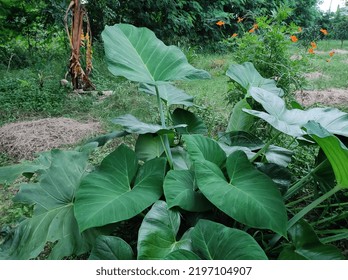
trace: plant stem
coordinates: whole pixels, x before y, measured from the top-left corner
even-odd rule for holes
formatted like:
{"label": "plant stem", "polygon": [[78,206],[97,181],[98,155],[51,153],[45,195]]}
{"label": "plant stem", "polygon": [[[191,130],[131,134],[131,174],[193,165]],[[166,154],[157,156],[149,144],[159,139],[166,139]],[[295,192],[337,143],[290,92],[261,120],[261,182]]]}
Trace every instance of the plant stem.
{"label": "plant stem", "polygon": [[312,177],[313,173],[317,172],[324,164],[326,164],[327,159],[326,159],[313,169],[306,175],[303,177],[292,186],[290,187],[284,197],[285,201],[286,200],[292,197],[297,191],[303,187],[308,180]]}
{"label": "plant stem", "polygon": [[251,158],[250,162],[254,162],[260,155],[264,153],[275,140],[276,139],[282,134],[282,132],[278,132],[275,136],[266,143],[265,146],[261,149]]}
{"label": "plant stem", "polygon": [[[167,159],[171,168],[173,167],[173,160],[171,152],[169,142],[168,137],[165,133],[165,135],[159,135],[165,152]],[[158,86],[156,84],[155,86],[156,94],[158,107],[161,121],[161,124],[163,128],[166,128],[166,123],[164,114],[163,109],[162,102],[160,98]]]}

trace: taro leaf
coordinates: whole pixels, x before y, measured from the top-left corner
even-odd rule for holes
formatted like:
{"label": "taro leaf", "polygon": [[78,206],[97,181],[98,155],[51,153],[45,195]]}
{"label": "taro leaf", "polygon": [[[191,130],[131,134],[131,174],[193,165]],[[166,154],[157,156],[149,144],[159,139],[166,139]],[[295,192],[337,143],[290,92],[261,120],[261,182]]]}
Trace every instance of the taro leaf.
{"label": "taro leaf", "polygon": [[254,122],[254,117],[247,113],[246,113],[242,110],[243,108],[247,109],[251,109],[250,105],[248,103],[245,99],[241,99],[233,108],[232,113],[230,117],[226,131],[226,132],[239,131],[249,131],[252,126],[253,126]]}
{"label": "taro leaf", "polygon": [[191,250],[191,241],[189,237],[189,232],[188,232],[182,236],[181,240],[177,240],[177,235],[180,225],[180,213],[169,209],[164,201],[157,201],[146,215],[139,229],[137,251],[138,249],[138,259],[163,259],[172,252],[180,249]]}
{"label": "taro leaf", "polygon": [[307,129],[307,133],[317,142],[324,152],[332,166],[336,179],[338,187],[343,188],[348,188],[348,149],[337,137],[333,135],[324,128],[319,124],[311,121],[307,123],[304,127]]}
{"label": "taro leaf", "polygon": [[233,132],[225,133],[218,141],[226,144],[230,146],[241,146],[249,148],[251,150],[256,150],[261,149],[264,145],[264,144],[260,139],[253,135],[247,132],[241,131],[231,131]]}
{"label": "taro leaf", "polygon": [[283,90],[277,87],[275,81],[270,79],[266,79],[261,76],[255,68],[253,64],[249,62],[246,62],[242,64],[234,64],[230,66],[226,73],[227,76],[238,83],[248,91],[253,87],[258,87],[266,90],[272,94],[278,96],[283,96],[284,94]]}
{"label": "taro leaf", "polygon": [[151,159],[160,157],[163,154],[164,150],[163,145],[161,140],[161,136],[154,134],[143,134],[138,137],[135,147],[135,152],[138,158],[139,159],[145,161],[151,160]]}
{"label": "taro leaf", "polygon": [[316,234],[313,229],[308,223],[303,220],[301,220],[289,229],[289,236],[292,242],[292,244],[284,249],[280,254],[279,259],[286,260],[300,259],[315,260],[343,260],[344,258],[340,251],[336,247],[332,245],[325,245],[320,242]]}
{"label": "taro leaf", "polygon": [[122,76],[132,81],[150,84],[155,84],[162,81],[204,79],[211,77],[206,71],[196,69],[189,64],[185,56],[180,49],[174,46],[166,46],[163,42],[158,39],[152,31],[146,28],[140,28],[127,24],[117,24],[113,26],[106,26],[102,34],[105,49],[106,59],[109,71],[116,76]]}
{"label": "taro leaf", "polygon": [[102,146],[106,144],[109,141],[115,138],[118,138],[123,137],[128,135],[129,133],[125,131],[114,131],[112,132],[89,139],[87,143],[96,142],[98,143],[98,146]]}
{"label": "taro leaf", "polygon": [[174,251],[168,254],[164,259],[167,260],[200,260],[200,259],[196,254],[192,252],[187,250],[186,250],[181,249]]}
{"label": "taro leaf", "polygon": [[148,124],[140,121],[135,117],[133,115],[127,114],[122,116],[121,116],[114,119],[111,121],[114,123],[122,126],[125,131],[129,133],[142,134],[152,133],[167,134],[171,132],[175,128],[179,128],[186,127],[186,125],[182,125],[182,124],[175,126],[171,127],[167,127],[165,128],[160,125],[154,124]]}
{"label": "taro leaf", "polygon": [[10,166],[0,167],[0,184],[6,184],[4,183],[10,184],[14,182],[20,175],[24,174],[29,173],[33,174],[39,170],[47,169],[50,166],[51,162],[51,152],[43,152],[45,153],[41,153],[37,159],[31,162],[25,162],[18,164]]}
{"label": "taro leaf", "polygon": [[[183,105],[189,107],[194,105],[193,101],[193,97],[187,94],[182,90],[170,84],[164,84],[162,85],[158,85],[159,94],[161,99],[168,105],[166,106],[177,105]],[[140,91],[147,93],[151,95],[156,95],[156,93],[155,86],[146,84],[141,84],[139,88]]]}
{"label": "taro leaf", "polygon": [[130,260],[134,259],[134,255],[131,246],[126,242],[122,239],[117,237],[111,236],[98,236],[94,246],[89,257],[89,260]]}
{"label": "taro leaf", "polygon": [[165,178],[164,185],[164,192],[169,209],[170,208],[177,206],[187,211],[198,212],[206,211],[212,208],[211,204],[198,189],[196,185],[193,171],[187,170],[172,170],[168,172]]}
{"label": "taro leaf", "polygon": [[288,165],[291,161],[293,155],[293,151],[280,147],[272,145],[271,144],[265,153],[265,156],[268,162],[270,163],[274,163],[284,167],[287,167]]}
{"label": "taro leaf", "polygon": [[348,114],[341,111],[335,108],[315,108],[307,110],[294,109],[288,110],[286,107],[285,101],[281,98],[275,95],[271,94],[267,91],[260,88],[252,88],[250,91],[252,97],[263,106],[266,112],[255,111],[255,110],[244,109],[245,112],[260,118],[264,120],[278,130],[293,137],[302,137],[307,133],[301,128],[309,121],[314,121],[319,123],[326,129],[333,134],[348,136]]}
{"label": "taro leaf", "polygon": [[191,163],[188,157],[188,155],[187,153],[182,147],[178,146],[173,148],[172,147],[171,151],[173,159],[173,169],[176,170],[186,170],[190,169],[191,165]]}
{"label": "taro leaf", "polygon": [[243,231],[236,229],[227,227],[221,224],[207,220],[201,219],[195,226],[191,233],[193,252],[197,254],[202,260],[267,260],[267,256],[258,244],[250,235]]}
{"label": "taro leaf", "polygon": [[138,161],[134,152],[123,144],[104,159],[98,169],[85,177],[82,181],[76,196],[75,209],[75,214],[79,225],[80,231],[93,227],[100,226],[132,218],[154,203],[162,194],[162,188],[166,163],[165,158],[159,158],[148,161],[138,170]]}
{"label": "taro leaf", "polygon": [[14,200],[18,202],[34,204],[34,212],[32,217],[28,218],[21,222],[15,232],[14,241],[10,250],[10,258],[15,259],[26,259],[35,258],[44,248],[46,242],[58,242],[54,247],[52,253],[55,259],[74,254],[78,255],[84,253],[90,249],[88,242],[91,232],[80,234],[78,228],[76,220],[74,216],[73,207],[75,193],[85,172],[88,158],[87,154],[74,151],[65,151],[53,150],[51,153],[51,166],[46,169],[38,171],[38,183],[22,184],[19,191]]}
{"label": "taro leaf", "polygon": [[184,135],[183,138],[185,142],[188,153],[192,161],[203,159],[207,160],[214,163],[219,166],[222,166],[225,161],[226,157],[225,153],[222,149],[217,142],[207,137],[200,135]]}
{"label": "taro leaf", "polygon": [[220,142],[218,142],[219,146],[223,149],[226,154],[226,156],[228,156],[236,151],[242,151],[247,155],[248,159],[251,159],[257,154],[253,152],[248,148],[243,146],[230,146]]}
{"label": "taro leaf", "polygon": [[284,167],[276,164],[270,163],[257,163],[256,165],[258,170],[270,177],[277,186],[282,195],[284,195],[287,191],[292,182],[292,175],[290,171]]}
{"label": "taro leaf", "polygon": [[231,182],[227,182],[221,170],[214,164],[205,160],[200,160],[195,163],[195,170],[198,187],[209,201],[222,211],[237,221],[252,227],[264,229],[269,229],[286,237],[287,218],[286,209],[280,193],[272,179],[259,171],[250,163],[244,152],[240,151],[236,151],[227,158],[226,164],[227,172]]}
{"label": "taro leaf", "polygon": [[186,110],[184,109],[179,108],[175,109],[172,115],[172,118],[174,125],[186,124],[188,126],[184,127],[179,127],[176,129],[178,133],[183,134],[207,134],[207,129],[203,121],[193,113]]}

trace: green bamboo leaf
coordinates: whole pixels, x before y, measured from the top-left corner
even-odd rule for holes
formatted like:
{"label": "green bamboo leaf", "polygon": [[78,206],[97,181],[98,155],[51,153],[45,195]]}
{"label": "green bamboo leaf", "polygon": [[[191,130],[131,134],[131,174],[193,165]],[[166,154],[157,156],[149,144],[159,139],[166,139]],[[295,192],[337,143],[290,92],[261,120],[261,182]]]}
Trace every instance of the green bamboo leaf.
{"label": "green bamboo leaf", "polygon": [[241,99],[233,108],[232,113],[230,117],[226,131],[226,132],[239,131],[243,131],[248,132],[253,125],[254,123],[254,117],[249,114],[245,113],[242,109],[251,109],[250,105],[248,103],[245,99]]}
{"label": "green bamboo leaf", "polygon": [[251,227],[266,229],[270,229],[286,237],[287,216],[284,203],[279,191],[271,178],[257,170],[249,161],[244,152],[240,151],[236,151],[227,158],[226,164],[227,172],[231,182],[227,182],[221,170],[214,164],[205,160],[200,160],[195,163],[196,180],[199,188],[208,200],[225,213],[236,220]]}
{"label": "green bamboo leaf", "polygon": [[214,163],[219,166],[220,166],[225,162],[226,158],[226,154],[222,149],[217,142],[207,137],[200,135],[182,135],[185,142],[188,153],[192,161],[204,159]]}
{"label": "green bamboo leaf", "polygon": [[[193,101],[193,97],[187,94],[182,90],[170,84],[164,84],[162,85],[158,85],[158,89],[160,97],[167,105],[167,106],[176,105],[183,105],[189,107],[194,105]],[[156,91],[155,86],[146,84],[142,84],[139,86],[139,90],[148,94],[156,96]]]}
{"label": "green bamboo leaf", "polygon": [[155,84],[159,82],[178,80],[183,80],[204,79],[211,77],[206,71],[196,69],[189,64],[184,54],[176,46],[166,46],[163,42],[158,39],[152,31],[146,28],[140,28],[127,24],[117,24],[113,26],[106,26],[102,34],[105,49],[106,59],[110,72],[116,76],[122,76],[132,81],[150,84]]}
{"label": "green bamboo leaf", "polygon": [[177,240],[177,235],[180,225],[180,216],[178,212],[168,209],[167,204],[163,201],[157,201],[146,215],[141,225],[139,230],[137,250],[138,250],[138,259],[163,259],[172,252],[180,249],[191,250],[191,241],[187,233],[179,240]]}
{"label": "green bamboo leaf", "polygon": [[336,247],[332,245],[325,245],[320,242],[316,234],[313,229],[308,223],[303,220],[301,220],[289,229],[289,236],[293,244],[287,246],[280,254],[279,259],[286,260],[300,259],[315,260],[343,260],[344,258],[340,251]]}
{"label": "green bamboo leaf", "polygon": [[179,127],[176,129],[178,133],[183,134],[207,134],[207,128],[202,120],[197,116],[193,113],[186,110],[184,109],[178,108],[177,107],[172,114],[172,118],[174,126],[175,125],[185,124],[188,126],[184,127]]}
{"label": "green bamboo leaf", "polygon": [[226,73],[227,76],[238,83],[244,88],[248,91],[251,87],[256,87],[264,89],[273,94],[277,96],[283,96],[284,94],[283,90],[277,87],[275,80],[267,79],[263,78],[258,72],[255,68],[253,64],[249,62],[246,62],[242,64],[234,64],[230,66]]}
{"label": "green bamboo leaf", "polygon": [[221,224],[206,220],[200,219],[191,233],[193,252],[197,254],[202,260],[266,260],[267,256],[258,244],[250,235],[243,231],[227,227]]}
{"label": "green bamboo leaf", "polygon": [[195,182],[195,177],[193,171],[185,170],[172,170],[167,173],[165,178],[164,185],[164,192],[169,209],[170,208],[177,206],[187,211],[198,212],[206,211],[212,208],[211,204],[198,189]]}
{"label": "green bamboo leaf", "polygon": [[312,121],[307,123],[304,127],[306,128],[307,132],[319,145],[321,147],[332,166],[336,179],[337,185],[341,188],[348,188],[348,148],[335,136],[319,124]]}
{"label": "green bamboo leaf", "polygon": [[285,101],[281,98],[261,88],[251,88],[250,93],[253,98],[262,105],[266,112],[244,109],[243,110],[248,113],[264,120],[278,130],[293,137],[298,137],[302,138],[306,133],[302,128],[307,122],[312,121],[317,122],[326,129],[333,134],[336,134],[344,136],[348,136],[348,114],[341,111],[335,108],[314,108],[306,110],[296,109],[287,110]]}
{"label": "green bamboo leaf", "polygon": [[50,258],[59,259],[72,254],[78,255],[84,253],[90,249],[90,242],[99,233],[93,230],[80,234],[73,209],[75,193],[85,173],[88,158],[88,154],[75,151],[65,151],[53,150],[51,153],[51,164],[49,168],[38,170],[37,183],[21,184],[19,193],[15,196],[15,201],[25,203],[34,204],[34,212],[32,217],[24,220],[16,229],[13,242],[9,252],[9,258],[14,259],[28,259],[37,257],[44,247],[47,242],[57,243],[54,246]]}
{"label": "green bamboo leaf", "polygon": [[75,214],[81,231],[88,228],[100,226],[132,218],[154,203],[162,194],[162,188],[166,164],[165,158],[159,158],[148,161],[138,170],[138,160],[134,152],[123,144],[103,160],[99,168],[85,177],[82,181],[76,196],[75,209]]}
{"label": "green bamboo leaf", "polygon": [[90,260],[133,260],[134,256],[131,246],[122,239],[117,237],[111,236],[98,236],[94,246],[89,257]]}

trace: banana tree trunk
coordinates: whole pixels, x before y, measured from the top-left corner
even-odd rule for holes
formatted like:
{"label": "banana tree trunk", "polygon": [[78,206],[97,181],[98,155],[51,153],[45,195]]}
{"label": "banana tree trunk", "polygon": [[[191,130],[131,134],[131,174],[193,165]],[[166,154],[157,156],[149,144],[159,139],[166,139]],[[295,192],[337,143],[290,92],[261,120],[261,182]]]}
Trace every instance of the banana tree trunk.
{"label": "banana tree trunk", "polygon": [[[95,87],[88,77],[92,69],[92,51],[91,47],[92,39],[88,17],[86,8],[84,4],[81,4],[80,0],[72,0],[69,5],[66,11],[65,18],[64,17],[66,31],[69,38],[70,45],[71,49],[71,55],[69,65],[69,72],[74,90],[80,90],[95,89]],[[81,62],[81,49],[83,46],[86,50],[86,60],[85,71],[82,67]],[[71,24],[71,28],[69,28],[68,21],[69,14],[70,10],[72,17]],[[84,33],[84,20],[86,23],[86,33]]]}

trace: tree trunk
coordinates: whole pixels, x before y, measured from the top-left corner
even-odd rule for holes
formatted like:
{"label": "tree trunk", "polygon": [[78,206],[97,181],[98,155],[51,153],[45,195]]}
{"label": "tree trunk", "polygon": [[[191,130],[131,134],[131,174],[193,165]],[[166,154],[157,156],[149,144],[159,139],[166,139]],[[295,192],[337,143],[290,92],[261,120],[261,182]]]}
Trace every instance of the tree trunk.
{"label": "tree trunk", "polygon": [[[69,72],[74,90],[78,90],[95,89],[95,87],[88,77],[92,69],[91,54],[92,54],[91,45],[92,40],[91,35],[90,29],[89,22],[85,5],[80,4],[80,0],[72,0],[69,5],[68,9],[66,11],[65,20],[64,18],[65,23],[66,31],[68,35],[71,49],[71,54],[69,66]],[[86,67],[84,71],[81,65],[81,48],[82,46],[86,48]],[[68,22],[68,18],[70,10],[72,14],[71,30],[69,29]],[[84,23],[84,18],[87,22],[86,31],[86,35],[84,35],[84,31],[83,27]]]}

